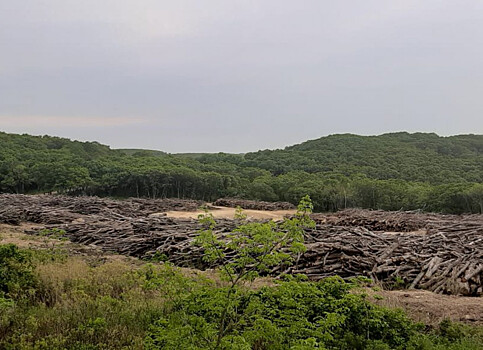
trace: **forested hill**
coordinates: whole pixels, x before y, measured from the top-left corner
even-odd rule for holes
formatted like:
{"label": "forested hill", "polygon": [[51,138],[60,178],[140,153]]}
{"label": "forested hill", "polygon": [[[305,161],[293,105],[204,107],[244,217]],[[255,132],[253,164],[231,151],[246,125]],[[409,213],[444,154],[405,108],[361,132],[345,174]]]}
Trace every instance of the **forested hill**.
{"label": "forested hill", "polygon": [[245,158],[246,164],[266,169],[276,175],[295,170],[302,170],[308,172],[335,172],[348,175],[359,173],[365,174],[369,177],[379,179],[399,179],[426,182],[437,184],[466,181],[475,182],[483,182],[483,135],[463,135],[447,137],[440,137],[435,134],[416,133],[412,134],[403,132],[373,136],[362,136],[347,134],[324,137],[280,150],[268,150],[247,154]]}
{"label": "forested hill", "polygon": [[267,150],[241,155],[221,153],[213,154],[168,154],[160,151],[138,150],[114,150],[96,142],[79,142],[57,137],[20,135],[0,133],[0,192],[36,193],[53,192],[107,196],[177,197],[210,200],[227,196],[273,201],[280,200],[295,203],[305,194],[310,194],[318,211],[326,211],[355,206],[367,208],[397,210],[417,209],[458,213],[483,211],[483,135],[468,135],[441,137],[434,134],[418,134],[398,133],[376,136],[334,135],[288,147],[283,150]]}

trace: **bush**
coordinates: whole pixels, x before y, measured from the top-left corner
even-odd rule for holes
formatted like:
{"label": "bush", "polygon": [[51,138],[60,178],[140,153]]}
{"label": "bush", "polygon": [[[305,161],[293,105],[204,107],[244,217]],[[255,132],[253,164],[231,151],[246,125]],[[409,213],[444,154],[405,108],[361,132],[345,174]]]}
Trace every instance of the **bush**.
{"label": "bush", "polygon": [[[119,261],[92,266],[80,258],[57,257],[21,249],[11,245],[0,246],[0,266],[2,293],[0,300],[0,349],[13,350],[42,349],[55,350],[73,349],[84,350],[117,349],[173,349],[306,350],[310,349],[429,350],[483,350],[483,329],[444,321],[438,329],[428,331],[413,323],[402,311],[392,310],[371,304],[361,292],[353,290],[365,281],[346,282],[336,277],[310,283],[300,277],[287,276],[287,281],[253,290],[236,285],[229,294],[230,286],[217,287],[215,283],[190,272],[190,278],[181,270],[170,265],[138,264]],[[225,314],[225,331],[218,340],[221,315]],[[28,302],[18,302],[28,298]]]}
{"label": "bush", "polygon": [[[196,287],[206,285],[203,279],[184,277],[179,270],[169,265],[133,264],[126,262],[110,262],[94,266],[79,258],[49,258],[49,254],[39,254],[35,251],[23,250],[10,246],[7,255],[4,251],[5,246],[0,246],[8,266],[25,267],[24,271],[35,280],[35,293],[23,288],[26,284],[12,271],[10,281],[15,280],[22,288],[16,288],[16,300],[0,298],[0,349],[83,349],[142,349],[146,330],[159,319],[169,314],[179,299],[188,294]],[[16,303],[26,295],[32,296],[27,303]],[[25,266],[19,263],[21,257],[25,258]]]}
{"label": "bush", "polygon": [[28,250],[20,250],[15,244],[8,244],[6,245],[0,245],[0,298],[5,298],[18,299],[21,297],[28,297],[35,291],[36,281],[33,272],[32,256]]}
{"label": "bush", "polygon": [[479,350],[483,349],[483,329],[478,327],[472,327],[462,324],[452,322],[446,319],[445,321],[441,322],[438,329],[431,334],[418,334],[410,340],[407,346],[408,350]]}
{"label": "bush", "polygon": [[[353,285],[338,278],[332,278],[317,282],[283,282],[275,287],[265,287],[257,291],[237,290],[236,304],[232,304],[227,321],[229,331],[220,343],[220,349],[244,348],[251,349],[294,349],[317,348],[358,349],[390,349],[404,346],[417,331],[419,327],[411,322],[404,313],[387,309],[370,304],[362,294],[354,294],[349,292]],[[175,349],[174,345],[190,341],[194,349],[211,349],[216,342],[217,324],[225,305],[226,291],[212,288],[202,290],[192,294],[178,311],[155,324],[146,340],[147,348],[154,349]]]}

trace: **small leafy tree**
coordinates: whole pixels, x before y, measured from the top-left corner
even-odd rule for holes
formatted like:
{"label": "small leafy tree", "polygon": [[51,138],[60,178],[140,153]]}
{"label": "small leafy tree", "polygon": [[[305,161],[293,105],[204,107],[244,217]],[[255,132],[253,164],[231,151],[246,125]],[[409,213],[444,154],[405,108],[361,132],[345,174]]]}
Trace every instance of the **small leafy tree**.
{"label": "small leafy tree", "polygon": [[223,237],[219,237],[215,234],[216,222],[212,214],[207,211],[199,216],[199,221],[204,227],[199,233],[194,243],[204,248],[204,260],[210,263],[216,263],[220,268],[222,276],[228,283],[226,293],[225,304],[222,309],[220,317],[215,349],[219,348],[222,340],[231,327],[228,314],[237,302],[236,292],[238,287],[248,281],[252,281],[262,273],[268,273],[276,266],[292,264],[297,256],[303,253],[306,249],[304,245],[304,229],[316,226],[314,222],[309,215],[313,209],[312,201],[308,195],[301,199],[295,215],[280,222],[275,222],[271,220],[267,222],[248,222],[241,209],[237,208],[235,219],[240,220],[241,224],[231,233]]}

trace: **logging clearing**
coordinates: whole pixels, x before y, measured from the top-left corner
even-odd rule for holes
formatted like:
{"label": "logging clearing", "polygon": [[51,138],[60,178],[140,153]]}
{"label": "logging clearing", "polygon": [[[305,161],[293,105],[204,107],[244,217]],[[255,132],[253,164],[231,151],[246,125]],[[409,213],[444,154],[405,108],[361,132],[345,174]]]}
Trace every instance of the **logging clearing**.
{"label": "logging clearing", "polygon": [[[307,251],[299,257],[293,266],[286,268],[280,266],[272,271],[273,275],[303,273],[313,280],[335,275],[345,278],[365,276],[387,287],[401,287],[423,289],[443,294],[477,296],[483,293],[483,215],[443,215],[414,212],[389,212],[352,209],[329,214],[314,214],[313,217],[317,224],[315,229],[306,230],[305,239]],[[158,214],[173,211],[194,212],[204,203],[197,201],[173,199],[139,199],[117,200],[88,197],[6,195],[0,195],[0,223],[15,224],[26,222],[41,224],[26,232],[30,234],[37,234],[44,229],[58,228],[64,230],[67,238],[74,242],[98,247],[105,251],[142,258],[160,256],[179,266],[205,269],[213,267],[202,260],[203,250],[191,244],[201,225],[193,218],[175,218]],[[217,219],[216,233],[222,238],[237,226],[237,221],[229,219]],[[234,258],[230,252],[226,252],[226,259]]]}

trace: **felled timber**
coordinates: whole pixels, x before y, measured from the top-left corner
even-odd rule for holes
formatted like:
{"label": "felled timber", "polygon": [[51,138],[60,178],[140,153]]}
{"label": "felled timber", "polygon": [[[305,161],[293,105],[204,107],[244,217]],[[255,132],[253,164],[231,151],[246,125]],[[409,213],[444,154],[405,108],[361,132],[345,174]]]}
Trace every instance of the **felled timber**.
{"label": "felled timber", "polygon": [[311,279],[316,280],[336,274],[344,278],[356,276],[365,276],[389,286],[398,283],[413,288],[425,289],[440,293],[463,295],[481,295],[483,291],[483,228],[482,224],[453,225],[438,228],[426,234],[414,233],[393,233],[373,232],[365,228],[336,226],[327,224],[318,226],[315,230],[307,233],[306,241],[307,251],[298,261],[297,265],[287,268],[284,273],[304,273]]}
{"label": "felled timber", "polygon": [[86,216],[96,216],[115,220],[116,219],[143,217],[156,213],[171,211],[196,211],[199,207],[203,205],[202,201],[175,199],[147,199],[133,198],[125,200],[115,200],[103,198],[82,196],[74,197],[55,195],[30,195],[0,194],[0,223],[18,224],[19,222],[26,221],[37,223],[56,224],[68,222]]}
{"label": "felled timber", "polygon": [[371,231],[394,232],[408,232],[420,230],[432,230],[447,226],[466,224],[478,224],[483,225],[483,216],[478,214],[466,215],[447,215],[431,213],[425,213],[417,211],[392,211],[374,210],[352,209],[346,209],[335,213],[318,213],[312,214],[312,218],[317,222],[339,226],[350,227],[363,227]]}
{"label": "felled timber", "polygon": [[[352,220],[348,211],[329,216],[316,216],[317,224],[314,229],[307,230],[305,239],[307,251],[298,258],[293,266],[274,269],[272,274],[289,273],[294,274],[303,273],[313,280],[335,275],[345,278],[365,276],[386,286],[404,285],[408,288],[420,288],[440,293],[477,296],[483,293],[483,215],[455,216],[401,212],[355,211]],[[77,243],[97,246],[106,251],[143,258],[152,256],[156,253],[177,265],[202,269],[213,267],[202,260],[203,250],[192,243],[201,227],[196,220],[149,215],[162,210],[160,201],[138,200],[115,201],[89,197],[77,197],[0,195],[0,222],[13,223],[28,221],[44,225],[44,228],[62,228],[70,240]],[[237,226],[236,220],[218,220],[216,232],[221,239]],[[233,259],[233,252],[227,251],[227,259]],[[39,229],[27,233],[38,234]]]}

